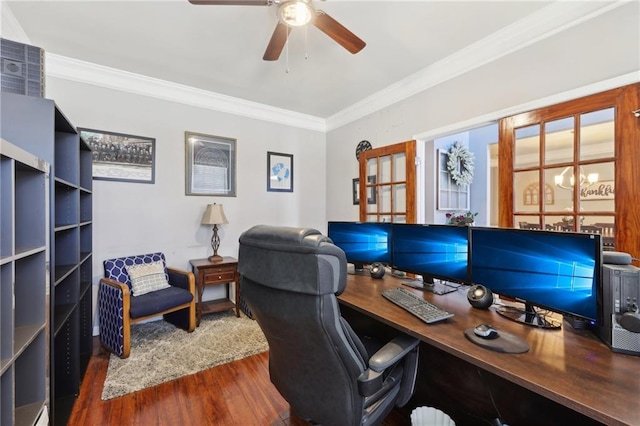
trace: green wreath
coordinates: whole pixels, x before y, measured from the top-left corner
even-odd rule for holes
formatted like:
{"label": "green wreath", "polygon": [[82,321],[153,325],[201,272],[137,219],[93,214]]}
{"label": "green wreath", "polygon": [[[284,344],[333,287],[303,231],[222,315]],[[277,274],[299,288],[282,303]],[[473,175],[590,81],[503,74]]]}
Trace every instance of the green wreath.
{"label": "green wreath", "polygon": [[469,151],[467,147],[455,142],[453,146],[449,149],[447,163],[446,162],[447,169],[454,183],[459,186],[465,186],[471,184],[473,180],[474,164],[474,155]]}

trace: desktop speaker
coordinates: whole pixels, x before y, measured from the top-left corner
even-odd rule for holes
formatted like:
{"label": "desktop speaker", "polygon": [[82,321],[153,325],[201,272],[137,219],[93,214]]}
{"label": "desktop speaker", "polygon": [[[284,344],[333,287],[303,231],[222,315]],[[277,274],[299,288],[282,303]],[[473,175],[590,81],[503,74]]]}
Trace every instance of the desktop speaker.
{"label": "desktop speaker", "polygon": [[612,351],[634,355],[640,355],[640,309],[638,305],[640,298],[640,269],[632,265],[626,264],[603,264],[602,297],[602,316],[595,329],[596,334],[610,347]]}
{"label": "desktop speaker", "polygon": [[370,265],[370,273],[371,277],[376,279],[380,279],[384,276],[385,272],[385,266],[380,263],[376,262]]}
{"label": "desktop speaker", "polygon": [[630,265],[632,261],[632,258],[630,254],[624,252],[610,251],[603,251],[603,264],[626,265]]}
{"label": "desktop speaker", "polygon": [[493,303],[493,294],[491,290],[482,285],[477,284],[471,286],[467,293],[467,297],[470,304],[475,308],[482,309],[486,309],[490,307]]}

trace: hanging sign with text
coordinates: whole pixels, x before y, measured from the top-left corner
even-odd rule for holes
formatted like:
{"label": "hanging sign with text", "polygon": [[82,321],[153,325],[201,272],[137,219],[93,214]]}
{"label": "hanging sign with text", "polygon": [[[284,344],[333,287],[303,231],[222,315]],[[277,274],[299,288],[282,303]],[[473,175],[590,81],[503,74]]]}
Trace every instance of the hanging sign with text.
{"label": "hanging sign with text", "polygon": [[584,201],[603,200],[607,200],[614,199],[615,193],[615,181],[602,181],[581,189],[580,192],[580,199]]}

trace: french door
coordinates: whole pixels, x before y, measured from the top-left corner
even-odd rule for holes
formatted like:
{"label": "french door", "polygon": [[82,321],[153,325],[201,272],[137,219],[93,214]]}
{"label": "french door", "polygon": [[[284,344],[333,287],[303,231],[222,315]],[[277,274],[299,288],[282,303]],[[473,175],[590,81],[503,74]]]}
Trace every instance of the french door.
{"label": "french door", "polygon": [[628,252],[635,256],[640,255],[640,152],[640,119],[634,115],[640,107],[640,83],[533,111],[505,118],[500,121],[499,158],[499,226],[564,231],[593,232],[602,233],[605,248]]}
{"label": "french door", "polygon": [[359,220],[363,222],[377,222],[416,223],[416,211],[415,156],[416,150],[415,141],[412,140],[361,152],[359,162],[359,179],[361,183],[359,189]]}

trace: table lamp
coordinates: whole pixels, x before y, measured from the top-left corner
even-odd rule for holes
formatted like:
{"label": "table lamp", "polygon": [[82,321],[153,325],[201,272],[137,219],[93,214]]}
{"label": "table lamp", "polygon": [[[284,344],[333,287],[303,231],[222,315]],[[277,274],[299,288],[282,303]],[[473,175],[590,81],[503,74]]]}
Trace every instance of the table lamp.
{"label": "table lamp", "polygon": [[213,255],[207,259],[211,262],[219,262],[223,260],[223,257],[218,255],[217,252],[220,245],[220,238],[218,235],[218,224],[227,224],[228,222],[223,209],[223,206],[215,203],[213,204],[209,204],[202,218],[201,225],[213,225],[213,235],[211,241],[211,245],[213,249]]}

